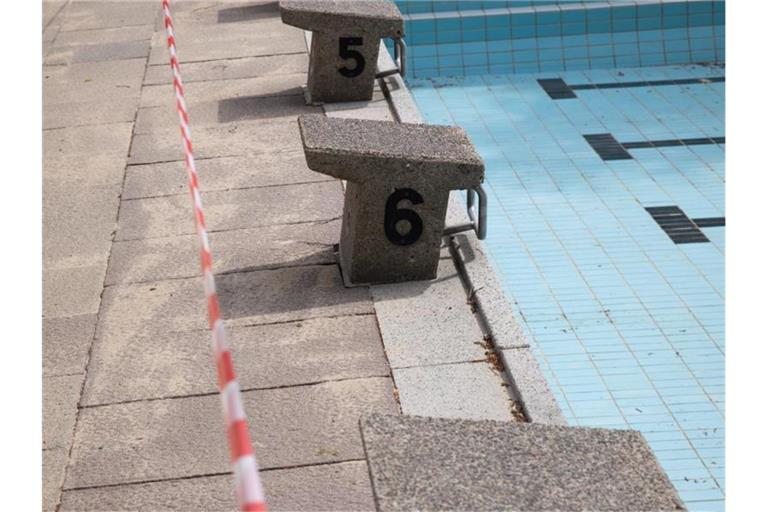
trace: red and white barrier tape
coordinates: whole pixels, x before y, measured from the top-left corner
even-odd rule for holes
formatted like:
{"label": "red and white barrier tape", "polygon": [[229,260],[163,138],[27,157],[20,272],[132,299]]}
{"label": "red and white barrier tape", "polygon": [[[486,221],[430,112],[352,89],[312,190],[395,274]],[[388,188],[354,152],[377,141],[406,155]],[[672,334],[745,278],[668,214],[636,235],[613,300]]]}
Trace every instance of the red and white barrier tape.
{"label": "red and white barrier tape", "polygon": [[170,0],[162,0],[168,47],[173,77],[173,83],[185,154],[185,161],[191,195],[193,200],[195,223],[200,245],[200,254],[210,327],[226,426],[240,509],[244,511],[267,511],[266,507],[241,396],[233,365],[224,324],[220,314],[219,304],[212,267],[212,259],[204,217],[189,127],[189,119],[176,49],[172,18],[170,10]]}

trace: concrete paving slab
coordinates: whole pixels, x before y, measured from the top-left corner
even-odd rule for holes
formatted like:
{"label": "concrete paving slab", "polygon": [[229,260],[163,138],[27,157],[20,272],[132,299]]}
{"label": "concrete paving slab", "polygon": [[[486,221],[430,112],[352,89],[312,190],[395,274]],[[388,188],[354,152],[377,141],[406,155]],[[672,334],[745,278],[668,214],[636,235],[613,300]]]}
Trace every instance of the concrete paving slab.
{"label": "concrete paving slab", "polygon": [[374,415],[361,421],[361,425],[378,511],[410,510],[608,510],[625,511],[648,510],[684,510],[683,505],[641,434],[631,431],[577,428],[533,424]]}
{"label": "concrete paving slab", "polygon": [[43,273],[43,316],[47,318],[93,314],[98,312],[106,267],[106,262],[102,265],[65,268],[45,269]]}
{"label": "concrete paving slab", "polygon": [[134,121],[138,102],[138,98],[123,98],[114,100],[64,103],[48,105],[43,118],[43,130],[58,128],[71,127],[87,125],[99,125]]}
{"label": "concrete paving slab", "polygon": [[85,374],[57,376],[43,376],[43,449],[69,449],[74,430],[77,413],[77,407]]}
{"label": "concrete paving slab", "polygon": [[[230,470],[219,395],[205,396],[111,405],[81,410],[72,452],[72,460],[65,484],[66,489],[219,473],[224,473]],[[243,394],[245,411],[258,420],[250,423],[255,451],[262,467],[268,468],[336,462],[362,458],[364,454],[357,423],[361,415],[374,412],[397,412],[389,378],[370,378],[296,387],[247,392]]]}
{"label": "concrete paving slab", "polygon": [[[247,124],[251,123],[257,125],[263,120],[274,121],[293,121],[301,114],[321,112],[320,108],[306,105],[298,86],[291,95],[269,96],[253,96],[233,97],[215,101],[198,103],[189,107],[189,114],[194,126],[198,128],[238,122]],[[178,114],[166,101],[166,105],[139,109],[136,119],[136,125],[135,134],[149,134],[169,129],[178,124]]]}
{"label": "concrete paving slab", "polygon": [[[185,94],[191,110],[195,104],[215,102],[237,98],[264,97],[286,95],[303,95],[301,88],[305,78],[305,73],[294,73],[290,74],[272,74],[260,77],[213,81],[202,81],[185,83]],[[173,86],[169,83],[159,85],[145,85],[142,89],[140,107],[162,106],[167,107],[174,96]]]}
{"label": "concrete paving slab", "polygon": [[[308,55],[304,52],[299,53],[257,57],[248,57],[233,59],[223,59],[201,62],[190,62],[185,64],[183,70],[184,83],[189,84],[200,81],[205,81],[239,79],[288,74],[305,73],[308,68]],[[145,85],[171,84],[172,79],[167,64],[148,66],[144,80]]]}
{"label": "concrete paving slab", "polygon": [[95,44],[64,45],[58,42],[48,53],[44,61],[44,65],[58,65],[76,63],[110,61],[114,61],[147,57],[150,50],[150,41],[146,40],[113,42],[107,41]]}
{"label": "concrete paving slab", "polygon": [[[222,475],[142,484],[135,484],[64,492],[61,511],[94,511],[151,510],[155,512],[184,510],[189,512],[238,511],[235,495],[232,491],[232,475]],[[262,471],[261,477],[269,509],[275,511],[324,510],[341,510],[371,511],[375,510],[367,465],[364,461],[356,461],[289,469]]]}
{"label": "concrete paving slab", "polygon": [[141,85],[146,59],[139,58],[129,60],[79,63],[66,66],[43,66],[43,103],[46,108],[50,105],[64,103],[114,100],[122,98],[139,98]]}
{"label": "concrete paving slab", "polygon": [[43,345],[43,376],[71,375],[77,373],[84,373],[89,349],[92,341],[97,317],[94,313],[69,317],[43,319]]}
{"label": "concrete paving slab", "polygon": [[466,301],[461,282],[449,253],[445,248],[438,266],[438,275],[436,280],[372,286],[371,291],[389,360],[393,368],[398,368],[422,365],[484,360],[485,352],[482,333]]}
{"label": "concrete paving slab", "polygon": [[[298,129],[295,120],[282,119],[276,121],[260,120],[256,122],[244,122],[220,124],[216,126],[204,126],[192,131],[195,142],[195,153],[197,158],[204,158],[253,155],[268,150],[274,153],[285,152],[298,152],[302,150]],[[137,134],[133,137],[129,160],[129,164],[143,164],[183,160],[184,156],[179,134],[178,127],[154,131],[152,134]]]}
{"label": "concrete paving slab", "polygon": [[[334,264],[333,244],[337,243],[340,230],[340,220],[326,223],[316,223],[272,226],[212,233],[209,237],[215,256],[213,264],[214,272],[223,273],[235,271],[283,268],[295,266]],[[112,245],[106,280],[106,285],[194,277],[200,275],[197,235],[118,242]]]}
{"label": "concrete paving slab", "polygon": [[393,375],[398,392],[403,414],[449,418],[512,420],[510,397],[499,374],[493,371],[486,361],[474,363],[464,363],[434,366],[427,366],[393,370]]}
{"label": "concrete paving slab", "polygon": [[60,157],[81,156],[94,156],[105,155],[125,157],[128,152],[128,147],[130,143],[133,123],[117,123],[108,125],[72,127],[48,130],[43,132],[43,159],[51,159]]}
{"label": "concrete paving slab", "polygon": [[84,187],[72,183],[48,180],[44,182],[43,201],[43,250],[44,266],[46,270],[62,268],[106,265],[112,237],[117,224],[117,214],[120,188],[119,184]]}
{"label": "concrete paving slab", "polygon": [[[180,63],[275,55],[298,53],[306,50],[302,31],[282,24],[279,20],[275,21],[262,21],[244,24],[235,23],[222,25],[205,25],[185,22],[179,19],[175,25],[178,40],[185,42],[179,52]],[[150,65],[168,63],[168,56],[164,36],[156,31],[153,41],[149,61]]]}
{"label": "concrete paving slab", "polygon": [[64,156],[43,159],[43,186],[45,191],[49,183],[65,183],[83,188],[104,185],[117,185],[122,184],[124,177],[126,160],[125,155],[81,155],[77,156]]}
{"label": "concrete paving slab", "polygon": [[69,31],[76,30],[99,29],[140,25],[153,25],[161,12],[156,3],[148,0],[137,0],[129,2],[117,2],[77,1],[67,7],[66,15],[62,20],[62,30]]}
{"label": "concrete paving slab", "polygon": [[[327,221],[340,217],[343,206],[343,194],[340,183],[332,181],[314,183],[289,185],[284,186],[208,192],[203,194],[207,226],[211,232],[293,223]],[[195,232],[189,196],[180,195],[123,201],[121,205],[116,240],[129,240],[190,234]]]}
{"label": "concrete paving slab", "polygon": [[[199,185],[202,192],[261,187],[325,181],[333,181],[330,177],[309,170],[302,152],[276,154],[265,152],[246,157],[227,157],[196,160],[199,177]],[[125,173],[125,183],[121,197],[125,200],[188,193],[187,177],[184,161],[166,163],[128,166]]]}
{"label": "concrete paving slab", "polygon": [[42,451],[42,508],[43,512],[55,512],[60,500],[61,494],[69,453],[68,449],[53,449]]}
{"label": "concrete paving slab", "polygon": [[42,2],[42,24],[43,28],[44,28],[51,24],[53,21],[60,13],[67,3],[67,0],[46,0]]}
{"label": "concrete paving slab", "polygon": [[154,30],[153,25],[140,25],[136,26],[130,26],[100,29],[79,30],[62,32],[56,37],[56,45],[69,46],[100,44],[106,41],[111,43],[133,41],[150,41]]}
{"label": "concrete paving slab", "polygon": [[[338,267],[334,265],[323,265],[220,275],[217,282],[223,314],[230,325],[255,325],[315,318],[374,313],[368,291],[364,288],[347,289],[343,287]],[[107,287],[104,291],[97,338],[118,337],[127,342],[137,335],[153,335],[170,332],[207,329],[201,279],[197,278]]]}
{"label": "concrete paving slab", "polygon": [[[244,389],[292,386],[337,380],[368,377],[388,377],[389,373],[374,315],[316,319],[262,326],[233,328],[230,334],[240,385]],[[86,405],[105,404],[152,398],[164,398],[217,392],[216,375],[210,352],[210,334],[206,331],[190,331],[181,333],[169,333],[156,336],[136,336],[128,343],[112,338],[97,341],[94,345],[83,400]]]}

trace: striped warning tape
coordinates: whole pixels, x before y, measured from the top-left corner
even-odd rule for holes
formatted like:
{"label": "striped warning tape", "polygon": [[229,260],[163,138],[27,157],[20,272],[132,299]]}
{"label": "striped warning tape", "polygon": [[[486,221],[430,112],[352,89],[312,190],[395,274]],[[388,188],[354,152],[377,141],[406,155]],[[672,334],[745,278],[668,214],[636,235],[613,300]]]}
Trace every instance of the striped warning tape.
{"label": "striped warning tape", "polygon": [[170,10],[170,0],[162,0],[168,47],[173,77],[173,83],[185,155],[185,161],[191,195],[193,199],[195,223],[200,245],[200,254],[208,312],[209,325],[212,332],[212,341],[218,374],[218,382],[222,400],[239,504],[242,511],[267,511],[258,472],[258,466],[254,455],[239,386],[237,382],[224,324],[221,318],[219,304],[212,267],[212,259],[202,205],[189,127],[189,119],[176,49],[172,18]]}

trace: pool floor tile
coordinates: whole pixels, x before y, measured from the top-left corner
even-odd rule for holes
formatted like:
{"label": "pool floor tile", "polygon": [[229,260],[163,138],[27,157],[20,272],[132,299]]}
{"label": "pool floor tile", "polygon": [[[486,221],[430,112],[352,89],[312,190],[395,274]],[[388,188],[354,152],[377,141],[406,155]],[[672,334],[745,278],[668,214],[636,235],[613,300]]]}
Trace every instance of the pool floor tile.
{"label": "pool floor tile", "polygon": [[[489,227],[486,246],[518,319],[569,423],[574,425],[640,429],[644,434],[691,510],[722,510],[724,482],[724,226],[724,143],[718,143],[724,135],[724,69],[689,65],[504,75],[500,74],[411,80],[412,93],[427,122],[462,125],[487,163],[486,187],[489,197]],[[677,205],[689,223],[681,227],[701,232],[699,243],[675,243],[675,237],[684,238],[673,221],[665,224],[668,234],[648,212]],[[603,160],[584,136],[608,133],[614,141],[629,142],[630,160]],[[642,82],[613,88],[607,83]]]}

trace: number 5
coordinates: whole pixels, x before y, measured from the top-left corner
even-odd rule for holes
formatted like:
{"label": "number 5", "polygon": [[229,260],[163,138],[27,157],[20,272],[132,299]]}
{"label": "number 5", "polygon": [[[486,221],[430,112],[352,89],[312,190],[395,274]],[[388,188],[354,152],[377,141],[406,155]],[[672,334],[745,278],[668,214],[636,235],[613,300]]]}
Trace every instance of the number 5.
{"label": "number 5", "polygon": [[365,67],[365,61],[363,55],[358,51],[349,49],[349,46],[363,46],[363,37],[341,37],[339,40],[339,55],[343,60],[353,59],[355,62],[355,66],[351,69],[347,67],[342,67],[338,69],[339,73],[344,77],[351,78],[358,76],[362,73]]}

